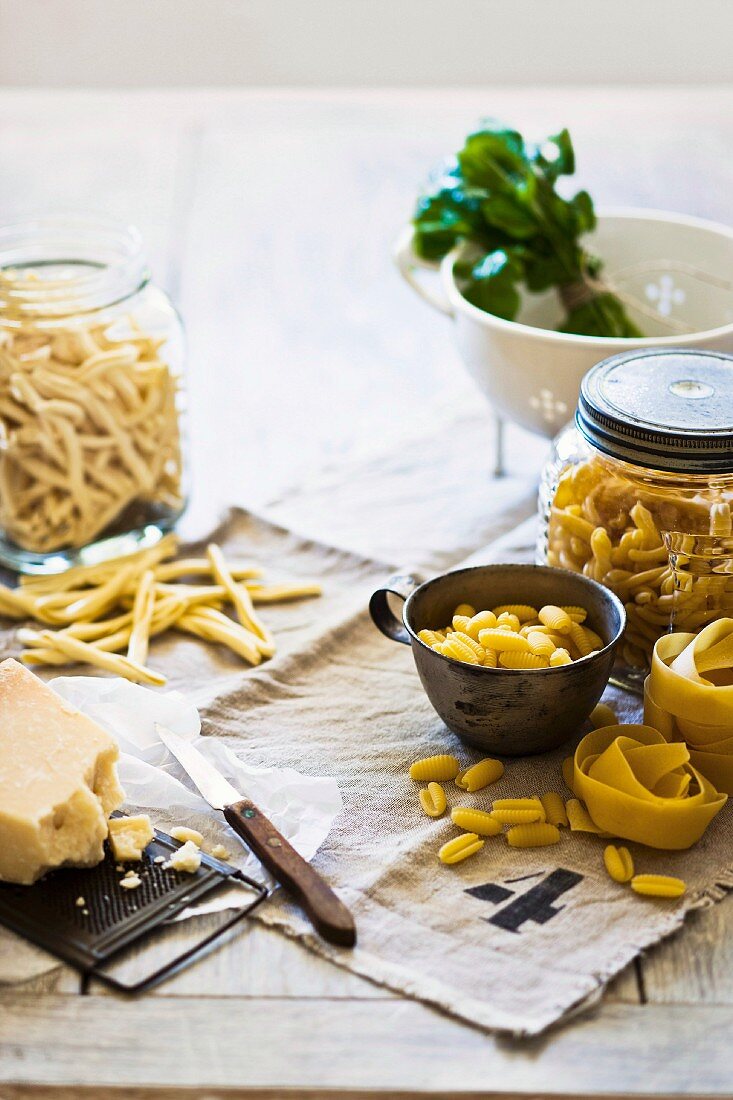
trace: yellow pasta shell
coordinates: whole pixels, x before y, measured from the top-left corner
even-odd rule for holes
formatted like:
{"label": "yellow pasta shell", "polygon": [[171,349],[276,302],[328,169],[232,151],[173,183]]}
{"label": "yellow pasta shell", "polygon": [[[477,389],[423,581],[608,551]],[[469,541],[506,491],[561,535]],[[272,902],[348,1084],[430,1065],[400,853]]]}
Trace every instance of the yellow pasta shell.
{"label": "yellow pasta shell", "polygon": [[572,659],[569,652],[564,648],[559,648],[554,650],[554,651],[549,658],[549,663],[550,667],[559,667],[572,663]]}
{"label": "yellow pasta shell", "polygon": [[458,775],[460,768],[459,761],[453,755],[443,754],[421,759],[412,764],[409,769],[410,779],[427,782],[433,781],[438,782],[453,780]]}
{"label": "yellow pasta shell", "polygon": [[539,798],[519,798],[517,799],[501,799],[493,801],[491,813],[494,818],[503,824],[524,824],[536,822],[545,822],[545,810]]}
{"label": "yellow pasta shell", "polygon": [[471,793],[481,790],[488,785],[497,781],[504,774],[504,765],[498,760],[491,758],[485,758],[470,767],[456,777],[456,784],[463,789]]}
{"label": "yellow pasta shell", "polygon": [[527,639],[513,632],[496,629],[479,631],[479,642],[485,649],[489,649],[499,652],[521,652],[530,653],[530,648]]}
{"label": "yellow pasta shell", "polygon": [[541,796],[541,801],[545,814],[546,821],[550,824],[564,827],[568,826],[568,819],[563,799],[557,792],[549,792]]}
{"label": "yellow pasta shell", "polygon": [[470,619],[476,615],[476,610],[471,604],[464,603],[457,606],[454,611],[454,616],[464,616]]}
{"label": "yellow pasta shell", "polygon": [[503,605],[493,608],[493,612],[496,617],[507,614],[516,617],[522,623],[529,621],[538,617],[538,612],[534,607],[527,605],[516,604],[514,605]]}
{"label": "yellow pasta shell", "polygon": [[440,646],[438,650],[444,656],[466,663],[474,665],[478,665],[480,661],[473,648],[465,643],[453,632]]}
{"label": "yellow pasta shell", "polygon": [[447,842],[439,849],[438,856],[440,861],[446,864],[453,864],[463,861],[483,848],[485,841],[480,839],[476,833],[467,832]]}
{"label": "yellow pasta shell", "polygon": [[635,875],[631,880],[631,887],[638,894],[655,897],[668,898],[678,898],[686,892],[686,885],[683,880],[674,877],[649,874]]}
{"label": "yellow pasta shell", "polygon": [[500,834],[502,827],[501,823],[486,812],[468,807],[454,807],[451,812],[452,821],[460,828],[481,836],[494,836]]}
{"label": "yellow pasta shell", "polygon": [[618,883],[627,883],[634,877],[634,867],[633,860],[629,851],[626,847],[617,847],[609,844],[604,851],[604,865],[610,877]]}
{"label": "yellow pasta shell", "polygon": [[521,824],[509,829],[507,836],[507,840],[510,846],[524,848],[548,846],[558,843],[560,839],[560,832],[556,826],[545,823],[535,823],[533,824]]}
{"label": "yellow pasta shell", "polygon": [[479,641],[479,632],[483,629],[493,629],[496,625],[496,617],[493,612],[487,610],[478,613],[470,619],[464,629],[466,633],[476,641]]}
{"label": "yellow pasta shell", "polygon": [[435,782],[430,782],[426,788],[419,791],[419,801],[424,812],[431,817],[438,817],[442,815],[446,809],[447,803],[445,792],[439,783]]}
{"label": "yellow pasta shell", "polygon": [[564,635],[569,634],[572,626],[572,621],[568,615],[562,608],[555,605],[545,605],[539,610],[538,617],[542,623],[558,633]]}
{"label": "yellow pasta shell", "polygon": [[536,670],[549,667],[549,658],[534,653],[509,651],[499,653],[499,664],[503,667],[508,669],[525,670]]}

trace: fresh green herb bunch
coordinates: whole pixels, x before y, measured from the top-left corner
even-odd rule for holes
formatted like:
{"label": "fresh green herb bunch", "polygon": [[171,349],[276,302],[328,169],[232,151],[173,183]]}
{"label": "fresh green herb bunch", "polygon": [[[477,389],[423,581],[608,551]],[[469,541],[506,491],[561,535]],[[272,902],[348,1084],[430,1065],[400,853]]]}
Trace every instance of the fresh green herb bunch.
{"label": "fresh green herb bunch", "polygon": [[428,260],[440,259],[462,240],[480,248],[480,258],[456,264],[455,273],[467,301],[490,313],[509,320],[515,319],[520,303],[519,286],[538,292],[556,286],[567,314],[559,331],[601,337],[641,337],[618,298],[605,288],[600,278],[602,263],[579,244],[579,238],[594,228],[596,221],[592,198],[584,189],[565,200],[554,189],[560,176],[574,174],[575,160],[571,137],[566,129],[538,144],[526,142],[520,133],[490,121],[467,137],[465,145],[428,193],[420,198],[414,218],[416,253]]}

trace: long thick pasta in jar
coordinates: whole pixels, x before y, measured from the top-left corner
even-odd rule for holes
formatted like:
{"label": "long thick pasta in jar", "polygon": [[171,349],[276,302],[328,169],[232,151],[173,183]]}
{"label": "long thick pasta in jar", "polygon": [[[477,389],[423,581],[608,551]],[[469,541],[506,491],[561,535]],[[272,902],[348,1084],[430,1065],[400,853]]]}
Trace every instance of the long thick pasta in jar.
{"label": "long thick pasta in jar", "polygon": [[628,664],[642,668],[648,664],[656,640],[670,629],[694,631],[733,609],[733,528],[729,494],[712,492],[707,478],[696,486],[693,479],[656,474],[653,484],[628,466],[621,475],[618,461],[606,463],[599,455],[566,469],[560,477],[550,510],[548,526],[547,563],[582,573],[612,589],[624,603],[628,621],[621,653]]}
{"label": "long thick pasta in jar", "polygon": [[130,536],[122,553],[172,526],[184,507],[181,436],[183,343],[182,324],[166,294],[151,281],[140,238],[134,229],[98,218],[50,217],[0,229],[0,555],[6,564],[53,572],[81,560],[76,552],[104,536]]}
{"label": "long thick pasta in jar", "polygon": [[[583,378],[574,422],[557,437],[542,479],[540,502],[543,519],[538,556],[542,562],[581,573],[613,590],[626,606],[627,626],[620,653],[626,665],[647,668],[655,641],[669,630],[696,632],[713,620],[733,612],[733,414],[733,357],[717,352],[688,349],[650,348],[625,352],[598,363]],[[596,643],[573,627],[571,636],[580,650]]]}

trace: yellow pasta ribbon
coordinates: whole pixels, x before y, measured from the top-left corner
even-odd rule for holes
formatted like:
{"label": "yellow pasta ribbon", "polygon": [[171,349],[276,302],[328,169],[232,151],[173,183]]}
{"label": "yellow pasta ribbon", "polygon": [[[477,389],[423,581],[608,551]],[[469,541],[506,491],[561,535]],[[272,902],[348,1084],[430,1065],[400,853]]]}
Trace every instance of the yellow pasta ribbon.
{"label": "yellow pasta ribbon", "polygon": [[727,799],[690,762],[689,749],[682,743],[668,743],[658,730],[644,725],[606,726],[593,731],[581,740],[574,755],[573,789],[578,798],[584,801],[592,821],[601,831],[659,849],[675,850],[688,848],[698,840]]}
{"label": "yellow pasta ribbon", "polygon": [[651,671],[645,685],[644,721],[657,728],[668,741],[684,741],[688,746],[691,763],[719,790],[729,794],[733,793],[733,619],[726,618],[713,621],[698,634],[678,633],[663,636],[655,643]]}

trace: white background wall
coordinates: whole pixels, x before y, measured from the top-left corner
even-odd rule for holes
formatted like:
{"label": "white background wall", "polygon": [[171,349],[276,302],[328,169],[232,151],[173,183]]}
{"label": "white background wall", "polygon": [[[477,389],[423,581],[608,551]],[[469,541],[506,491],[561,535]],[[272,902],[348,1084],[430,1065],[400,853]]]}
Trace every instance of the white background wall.
{"label": "white background wall", "polygon": [[705,84],[730,82],[733,52],[733,0],[0,0],[0,86],[50,86],[303,85],[312,86],[630,83]]}

